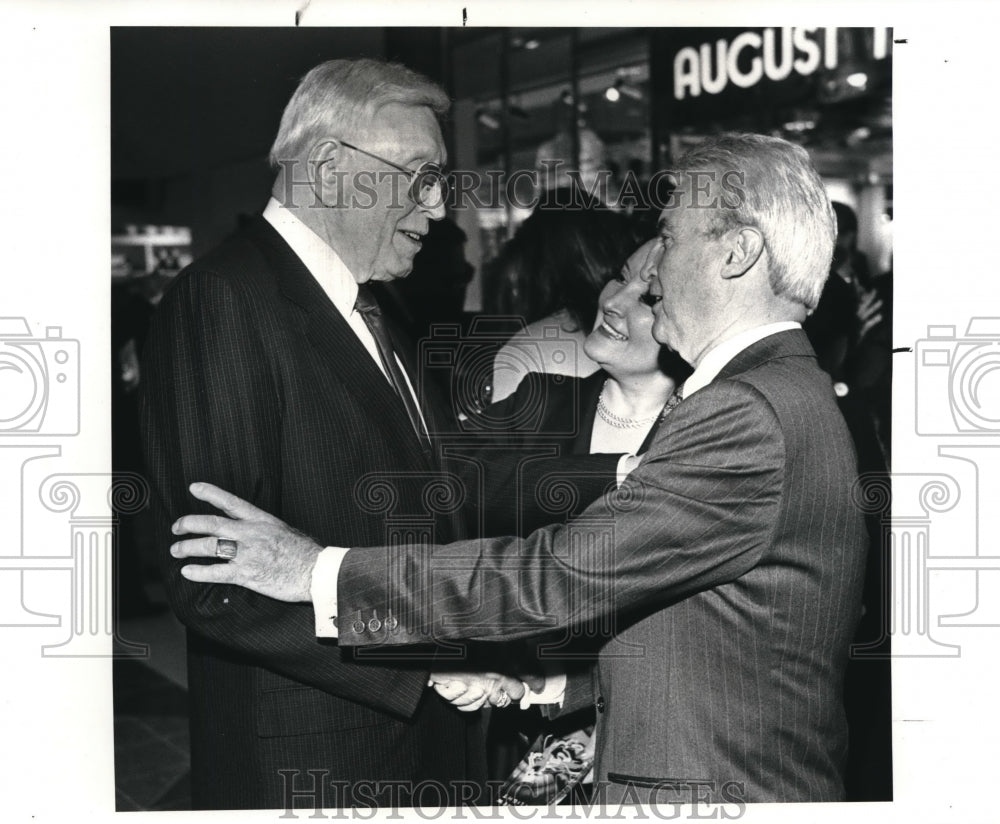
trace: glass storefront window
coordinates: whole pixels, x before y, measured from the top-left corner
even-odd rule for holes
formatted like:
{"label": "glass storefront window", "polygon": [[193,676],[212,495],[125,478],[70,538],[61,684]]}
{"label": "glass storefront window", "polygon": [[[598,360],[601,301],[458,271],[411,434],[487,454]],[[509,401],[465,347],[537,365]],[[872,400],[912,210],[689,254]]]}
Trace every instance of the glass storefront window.
{"label": "glass storefront window", "polygon": [[[568,172],[577,172],[584,189],[615,209],[627,175],[643,181],[651,171],[649,36],[637,29],[514,29],[504,32],[484,32],[455,46],[453,72],[456,99],[456,131],[471,138],[473,145],[463,148],[463,160],[478,172],[481,182],[473,205],[457,217],[470,239],[468,254],[480,273],[539,201],[572,181]],[[517,303],[504,293],[504,285],[481,282],[471,290],[473,309],[509,312]],[[496,54],[499,64],[485,69],[481,64]],[[633,201],[620,205],[631,208]]]}

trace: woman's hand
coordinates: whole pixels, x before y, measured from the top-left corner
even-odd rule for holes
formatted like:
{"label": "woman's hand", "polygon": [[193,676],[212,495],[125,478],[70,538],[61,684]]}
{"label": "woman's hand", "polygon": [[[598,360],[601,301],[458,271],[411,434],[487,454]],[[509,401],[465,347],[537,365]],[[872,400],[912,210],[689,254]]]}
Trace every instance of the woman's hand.
{"label": "woman's hand", "polygon": [[[189,489],[196,498],[211,504],[229,516],[199,515],[184,515],[172,525],[174,535],[194,534],[206,536],[178,541],[170,547],[174,558],[217,557],[221,562],[210,565],[194,564],[182,567],[181,574],[190,581],[239,585],[278,600],[290,602],[307,602],[311,600],[310,589],[312,572],[317,556],[323,548],[310,538],[242,499],[208,483],[193,483]],[[225,544],[220,548],[219,539],[236,542],[235,556],[225,556]]]}
{"label": "woman's hand", "polygon": [[462,711],[475,711],[488,702],[491,706],[503,708],[513,702],[519,702],[524,693],[524,687],[521,681],[512,677],[490,672],[432,672],[429,683],[439,695]]}

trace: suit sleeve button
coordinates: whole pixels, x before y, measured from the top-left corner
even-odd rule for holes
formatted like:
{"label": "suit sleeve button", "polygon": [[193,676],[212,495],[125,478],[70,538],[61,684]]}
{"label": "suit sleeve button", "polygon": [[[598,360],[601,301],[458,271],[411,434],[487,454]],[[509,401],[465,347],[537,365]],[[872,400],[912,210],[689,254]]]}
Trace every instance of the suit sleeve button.
{"label": "suit sleeve button", "polygon": [[596,708],[597,712],[602,713],[605,711],[606,706],[606,702],[603,696],[599,696],[596,701]]}
{"label": "suit sleeve button", "polygon": [[394,616],[390,616],[386,618],[384,624],[385,628],[389,631],[395,630],[398,625],[398,621]]}
{"label": "suit sleeve button", "polygon": [[368,629],[372,632],[378,632],[382,625],[382,622],[377,618],[372,618],[368,624]]}
{"label": "suit sleeve button", "polygon": [[352,629],[356,634],[360,634],[364,632],[366,627],[365,623],[359,619],[352,622]]}

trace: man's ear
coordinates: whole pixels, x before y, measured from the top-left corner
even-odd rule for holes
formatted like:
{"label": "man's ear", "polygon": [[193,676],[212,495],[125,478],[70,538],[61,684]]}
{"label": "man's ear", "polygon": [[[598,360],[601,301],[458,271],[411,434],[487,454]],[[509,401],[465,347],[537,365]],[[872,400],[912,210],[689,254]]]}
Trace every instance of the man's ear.
{"label": "man's ear", "polygon": [[764,240],[760,231],[753,227],[743,227],[729,237],[733,239],[722,272],[723,278],[728,279],[742,276],[754,266],[764,249]]}
{"label": "man's ear", "polygon": [[321,175],[329,175],[332,179],[333,173],[337,167],[341,149],[340,145],[336,140],[328,139],[319,142],[313,146],[308,157],[308,172],[310,183],[321,179]]}

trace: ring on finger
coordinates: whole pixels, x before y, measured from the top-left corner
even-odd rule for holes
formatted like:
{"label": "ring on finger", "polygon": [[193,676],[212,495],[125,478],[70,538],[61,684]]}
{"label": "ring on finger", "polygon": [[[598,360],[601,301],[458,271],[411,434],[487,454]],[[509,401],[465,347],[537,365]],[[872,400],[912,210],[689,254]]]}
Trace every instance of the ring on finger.
{"label": "ring on finger", "polygon": [[231,560],[235,559],[238,553],[238,542],[234,540],[225,538],[216,538],[215,556],[220,559],[225,560]]}

